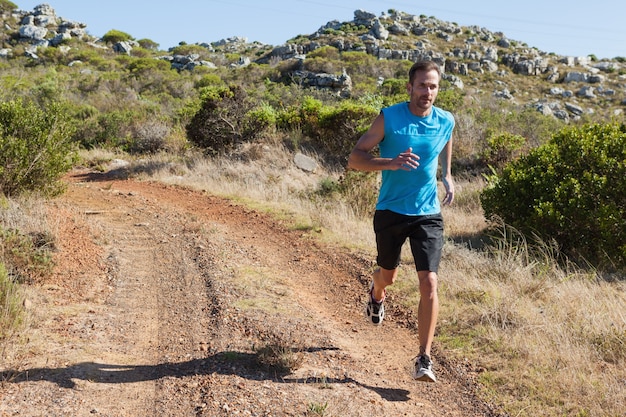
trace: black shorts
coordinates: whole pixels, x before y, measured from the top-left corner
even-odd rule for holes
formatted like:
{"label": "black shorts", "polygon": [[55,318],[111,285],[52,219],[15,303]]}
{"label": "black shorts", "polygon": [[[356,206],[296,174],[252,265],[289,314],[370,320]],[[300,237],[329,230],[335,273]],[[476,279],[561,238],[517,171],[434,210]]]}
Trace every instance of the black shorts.
{"label": "black shorts", "polygon": [[417,271],[428,271],[437,272],[442,253],[444,224],[442,214],[415,216],[407,216],[387,210],[376,210],[374,217],[374,229],[376,236],[377,249],[378,253],[377,262],[380,267],[391,270],[397,268],[400,263],[402,247],[408,237]]}

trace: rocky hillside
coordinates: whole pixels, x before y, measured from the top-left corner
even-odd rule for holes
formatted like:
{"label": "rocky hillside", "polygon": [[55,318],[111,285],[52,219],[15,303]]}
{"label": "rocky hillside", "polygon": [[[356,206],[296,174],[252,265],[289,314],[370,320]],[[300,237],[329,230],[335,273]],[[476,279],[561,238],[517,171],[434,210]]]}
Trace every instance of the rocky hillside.
{"label": "rocky hillside", "polygon": [[[519,41],[508,39],[505,34],[476,26],[461,26],[432,17],[417,16],[398,11],[390,11],[379,16],[362,10],[356,10],[352,22],[331,21],[321,26],[314,34],[297,36],[281,45],[266,45],[236,37],[200,44],[212,54],[214,60],[201,59],[198,54],[178,55],[171,52],[154,55],[156,59],[168,60],[175,69],[184,70],[200,66],[215,68],[224,63],[223,54],[240,54],[239,62],[226,64],[233,68],[257,63],[275,64],[282,61],[293,60],[297,63],[305,62],[307,54],[329,44],[341,52],[364,52],[380,60],[414,60],[426,58],[436,61],[445,69],[445,79],[477,101],[491,99],[504,100],[524,107],[529,106],[544,114],[566,121],[579,119],[585,115],[598,119],[623,118],[626,102],[626,59],[596,60],[594,56],[574,57],[546,53]],[[47,48],[57,48],[67,51],[81,41],[90,47],[110,49],[120,54],[131,54],[140,44],[133,40],[106,45],[99,39],[89,35],[85,24],[59,17],[50,5],[42,4],[29,11],[4,12],[4,27],[0,33],[0,59],[9,60],[21,54],[38,61],[40,52]],[[299,73],[307,85],[334,89],[348,96],[352,88],[351,74],[344,72],[340,74]]]}

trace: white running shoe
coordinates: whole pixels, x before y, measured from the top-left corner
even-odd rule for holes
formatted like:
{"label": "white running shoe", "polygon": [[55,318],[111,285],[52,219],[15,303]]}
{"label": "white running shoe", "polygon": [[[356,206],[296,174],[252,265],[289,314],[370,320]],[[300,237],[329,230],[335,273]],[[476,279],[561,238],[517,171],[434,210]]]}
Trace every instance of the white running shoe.
{"label": "white running shoe", "polygon": [[386,295],[384,292],[383,299],[379,302],[374,301],[372,294],[374,284],[372,280],[369,291],[368,296],[368,301],[365,310],[365,314],[368,320],[373,324],[377,326],[381,325],[385,315],[384,302]]}
{"label": "white running shoe", "polygon": [[413,378],[419,381],[430,382],[436,382],[436,378],[433,371],[432,366],[432,362],[429,356],[425,354],[421,354],[416,358],[413,371]]}

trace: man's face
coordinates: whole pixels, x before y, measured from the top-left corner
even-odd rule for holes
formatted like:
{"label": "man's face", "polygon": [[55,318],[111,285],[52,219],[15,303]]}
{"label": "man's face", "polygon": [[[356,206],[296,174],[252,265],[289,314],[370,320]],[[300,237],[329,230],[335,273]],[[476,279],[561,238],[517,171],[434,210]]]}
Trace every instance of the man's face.
{"label": "man's face", "polygon": [[412,83],[407,83],[407,91],[410,97],[410,108],[413,113],[419,116],[425,116],[429,114],[432,106],[437,96],[439,89],[439,74],[435,69],[427,72],[422,71],[414,73],[414,79]]}

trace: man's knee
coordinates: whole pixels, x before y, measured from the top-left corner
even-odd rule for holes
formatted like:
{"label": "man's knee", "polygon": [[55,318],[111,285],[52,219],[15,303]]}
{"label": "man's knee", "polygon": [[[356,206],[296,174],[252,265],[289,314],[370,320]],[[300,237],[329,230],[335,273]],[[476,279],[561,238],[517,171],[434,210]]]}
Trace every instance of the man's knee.
{"label": "man's knee", "polygon": [[437,282],[438,280],[437,273],[432,271],[418,271],[418,275],[420,288],[420,294],[425,295],[435,294],[437,290]]}

